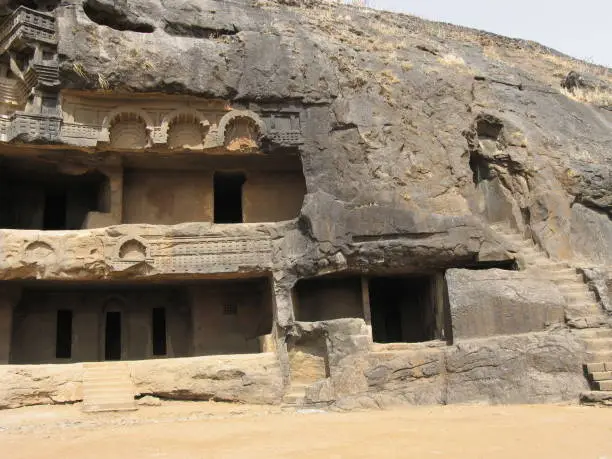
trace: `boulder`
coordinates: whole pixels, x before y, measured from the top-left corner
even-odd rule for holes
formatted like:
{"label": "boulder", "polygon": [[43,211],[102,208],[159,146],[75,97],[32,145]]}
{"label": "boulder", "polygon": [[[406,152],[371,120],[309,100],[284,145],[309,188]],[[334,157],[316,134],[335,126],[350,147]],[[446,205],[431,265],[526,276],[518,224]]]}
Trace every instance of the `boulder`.
{"label": "boulder", "polygon": [[454,341],[469,338],[516,334],[541,331],[555,324],[563,323],[565,300],[557,288],[552,282],[535,278],[521,272],[496,269],[483,270],[449,269],[446,274]]}
{"label": "boulder", "polygon": [[256,354],[250,355],[215,356],[129,362],[133,381],[139,394],[151,395],[165,399],[186,400],[206,400],[263,404],[274,404],[280,402],[283,392],[282,374],[275,354]]}

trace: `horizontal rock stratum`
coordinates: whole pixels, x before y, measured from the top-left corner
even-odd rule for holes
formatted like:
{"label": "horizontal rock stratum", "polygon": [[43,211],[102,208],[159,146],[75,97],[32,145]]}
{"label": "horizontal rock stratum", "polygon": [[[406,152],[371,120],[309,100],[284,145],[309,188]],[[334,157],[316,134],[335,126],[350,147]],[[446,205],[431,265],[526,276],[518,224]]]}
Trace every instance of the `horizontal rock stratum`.
{"label": "horizontal rock stratum", "polygon": [[33,404],[82,402],[88,411],[138,409],[133,397],[358,408],[399,404],[601,402],[610,400],[612,359],[612,72],[534,43],[403,15],[315,0],[133,0],[34,0],[5,4],[0,32],[0,365],[0,409]]}

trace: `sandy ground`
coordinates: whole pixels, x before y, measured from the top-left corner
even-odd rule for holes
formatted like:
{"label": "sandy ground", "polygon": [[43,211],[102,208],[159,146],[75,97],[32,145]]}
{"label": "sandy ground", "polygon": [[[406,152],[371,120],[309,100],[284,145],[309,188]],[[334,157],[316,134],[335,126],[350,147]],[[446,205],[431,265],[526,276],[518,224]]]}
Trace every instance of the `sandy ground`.
{"label": "sandy ground", "polygon": [[152,458],[241,458],[343,459],[354,458],[533,458],[612,459],[612,409],[571,406],[463,406],[406,408],[384,411],[337,413],[311,411],[295,412],[282,412],[277,408],[210,403],[166,402],[160,407],[142,407],[139,411],[130,413],[85,414],[80,412],[80,406],[32,407],[0,412],[0,459],[40,458],[85,459],[115,458],[126,459]]}

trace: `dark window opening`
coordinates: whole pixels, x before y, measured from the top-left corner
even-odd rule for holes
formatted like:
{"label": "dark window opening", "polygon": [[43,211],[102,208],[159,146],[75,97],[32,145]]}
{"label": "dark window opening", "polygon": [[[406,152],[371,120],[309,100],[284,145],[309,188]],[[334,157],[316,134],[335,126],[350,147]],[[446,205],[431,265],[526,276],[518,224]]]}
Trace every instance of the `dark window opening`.
{"label": "dark window opening", "polygon": [[163,356],[167,354],[166,335],[166,312],[165,308],[154,308],[152,312],[152,325],[153,355],[158,356]]}
{"label": "dark window opening", "polygon": [[476,186],[483,181],[491,179],[491,175],[488,162],[478,153],[472,152],[470,156],[469,164],[472,171],[473,177],[473,182]]}
{"label": "dark window opening", "polygon": [[223,224],[232,223],[243,223],[242,200],[242,188],[245,182],[245,175],[242,173],[216,172],[214,175],[214,222]]}
{"label": "dark window opening", "polygon": [[72,311],[68,310],[57,310],[56,335],[56,358],[61,359],[71,359],[72,341],[72,322],[73,316]]}
{"label": "dark window opening", "polygon": [[121,360],[121,312],[112,312],[110,311],[106,313],[105,334],[105,360]]}
{"label": "dark window opening", "polygon": [[439,326],[436,322],[437,318],[437,311],[432,279],[427,277],[410,278],[376,278],[371,280],[369,285],[371,316],[373,337],[374,341],[380,343],[407,342],[423,342],[433,340],[437,338]]}
{"label": "dark window opening", "polygon": [[66,193],[60,190],[55,190],[45,194],[43,217],[43,230],[57,230],[66,229]]}

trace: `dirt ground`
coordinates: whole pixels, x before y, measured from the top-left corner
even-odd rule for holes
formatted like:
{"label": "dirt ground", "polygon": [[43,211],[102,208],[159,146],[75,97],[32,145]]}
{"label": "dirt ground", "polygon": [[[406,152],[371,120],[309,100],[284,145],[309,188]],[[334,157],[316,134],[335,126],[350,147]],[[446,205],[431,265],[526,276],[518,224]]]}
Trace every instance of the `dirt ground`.
{"label": "dirt ground", "polygon": [[415,458],[531,458],[612,459],[612,409],[570,406],[463,406],[402,408],[386,411],[335,413],[313,410],[283,412],[277,408],[211,403],[166,402],[160,407],[143,407],[137,412],[89,414],[81,413],[80,406],[30,407],[0,412],[0,459],[42,458],[83,459],[117,458],[126,459],[155,458],[220,458],[290,458],[294,459]]}

